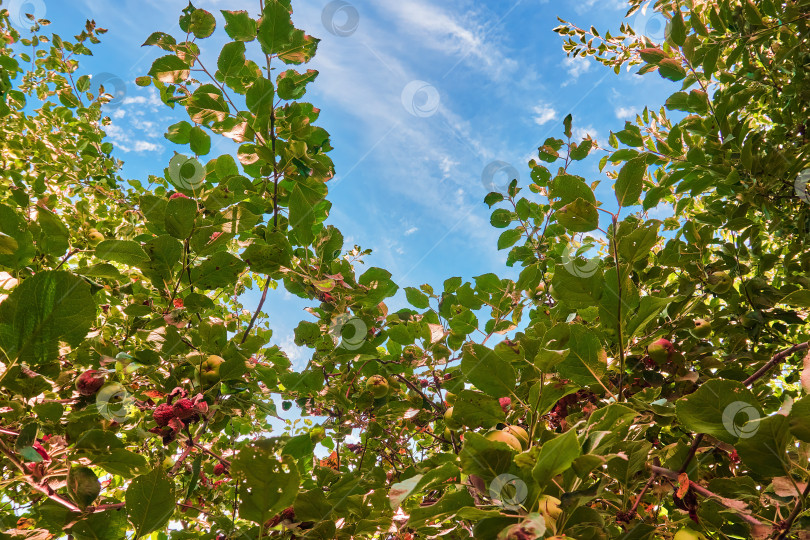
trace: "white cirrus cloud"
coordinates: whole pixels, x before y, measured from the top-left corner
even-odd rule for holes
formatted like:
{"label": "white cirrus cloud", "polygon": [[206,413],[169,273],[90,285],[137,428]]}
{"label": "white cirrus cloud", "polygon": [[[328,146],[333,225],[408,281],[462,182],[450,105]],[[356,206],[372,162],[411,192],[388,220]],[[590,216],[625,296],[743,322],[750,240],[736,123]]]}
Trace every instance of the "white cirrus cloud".
{"label": "white cirrus cloud", "polygon": [[550,105],[542,102],[533,108],[534,115],[534,120],[536,124],[541,126],[556,119],[558,115],[557,111]]}

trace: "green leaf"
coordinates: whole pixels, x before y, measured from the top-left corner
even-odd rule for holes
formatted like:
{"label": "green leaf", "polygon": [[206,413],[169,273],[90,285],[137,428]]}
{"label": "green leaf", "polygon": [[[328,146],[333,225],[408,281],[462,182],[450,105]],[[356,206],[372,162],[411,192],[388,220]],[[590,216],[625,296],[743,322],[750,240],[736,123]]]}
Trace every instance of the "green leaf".
{"label": "green leaf", "polygon": [[148,74],[162,83],[171,84],[183,82],[189,78],[190,72],[190,67],[175,55],[167,55],[161,57],[154,61]]}
{"label": "green leaf", "polygon": [[168,51],[174,51],[176,48],[176,41],[174,37],[163,32],[153,32],[141,46],[157,46]]}
{"label": "green leaf", "polygon": [[204,84],[197,88],[191,96],[192,97],[186,99],[186,108],[189,115],[194,122],[198,124],[207,126],[215,122],[223,122],[228,116],[230,109],[223,96],[221,90],[212,84]]}
{"label": "green leaf", "polygon": [[657,220],[651,220],[646,222],[641,226],[634,224],[630,233],[626,234],[628,228],[619,227],[618,249],[621,256],[630,263],[649,257],[652,248],[657,242],[659,237],[658,232],[661,222]]}
{"label": "green leaf", "polygon": [[76,522],[69,530],[70,533],[75,540],[119,540],[127,537],[127,520],[126,513],[121,510],[108,510],[106,511],[93,513]]}
{"label": "green leaf", "polygon": [[632,313],[632,317],[626,324],[625,339],[629,339],[636,336],[643,331],[647,324],[660,314],[663,309],[670,303],[678,299],[678,297],[668,298],[662,298],[650,296],[645,296],[640,299],[638,308]]}
{"label": "green leaf", "polygon": [[810,307],[810,290],[805,289],[801,289],[792,292],[784,296],[779,302],[793,306],[802,308],[806,308]]}
{"label": "green leaf", "polygon": [[95,253],[96,257],[103,260],[112,261],[131,266],[138,266],[148,261],[149,257],[144,251],[139,243],[129,240],[105,240],[98,244],[95,249]]}
{"label": "green leaf", "polygon": [[37,221],[40,227],[40,235],[38,245],[41,251],[56,256],[60,256],[64,254],[69,247],[69,231],[62,221],[55,214],[44,208],[39,208],[37,214]]}
{"label": "green leaf", "polygon": [[246,61],[245,54],[245,43],[238,41],[234,41],[223,46],[217,61],[217,67],[221,76],[225,78],[236,76],[240,73],[245,66]]}
{"label": "green leaf", "polygon": [[[189,136],[190,149],[197,155],[200,156],[208,154],[211,147],[211,141],[210,137],[203,129],[198,126],[194,126],[190,131]],[[169,204],[171,207],[171,202]]]}
{"label": "green leaf", "polygon": [[567,229],[574,232],[587,232],[598,228],[598,212],[595,205],[581,198],[577,199],[559,209],[555,214],[558,223]]}
{"label": "green leaf", "polygon": [[186,121],[182,121],[170,126],[164,136],[168,140],[176,144],[187,144],[190,142],[190,138],[192,127],[190,123]]}
{"label": "green leaf", "polygon": [[581,449],[575,429],[569,429],[568,431],[547,442],[542,445],[537,461],[532,471],[532,475],[541,486],[545,486],[555,476],[567,470],[571,465],[575,459],[581,455]]}
{"label": "green leaf", "polygon": [[461,368],[470,383],[480,390],[496,398],[508,396],[513,393],[516,383],[516,375],[510,363],[500,358],[492,349],[468,341],[463,350]]}
{"label": "green leaf", "polygon": [[556,264],[553,275],[551,293],[554,298],[564,303],[575,306],[580,304],[591,305],[596,305],[602,296],[603,290],[603,276],[600,268],[596,268],[583,274],[577,270],[577,266],[571,265]]}
{"label": "green leaf", "polygon": [[167,232],[172,236],[178,239],[183,240],[190,236],[195,224],[195,217],[197,213],[197,205],[193,199],[182,197],[177,197],[170,200],[167,204],[164,225]]}
{"label": "green leaf", "polygon": [[810,396],[805,395],[804,397],[794,403],[788,417],[790,429],[791,433],[798,439],[805,442],[810,442]]}
{"label": "green leaf", "polygon": [[314,81],[318,74],[317,70],[308,69],[306,73],[301,74],[292,69],[282,72],[277,78],[276,83],[278,96],[282,99],[289,100],[300,99],[305,93],[307,84]]}
{"label": "green leaf", "polygon": [[140,537],[162,528],[166,525],[174,512],[176,504],[173,485],[162,469],[158,468],[147,474],[139,476],[133,480],[127,488],[125,497],[127,514],[134,529],[135,538]]}
{"label": "green leaf", "polygon": [[624,207],[638,204],[639,198],[642,191],[643,179],[647,168],[646,159],[642,156],[631,159],[621,169],[617,177],[614,187],[617,200],[620,206]]}
{"label": "green leaf", "polygon": [[462,424],[471,428],[490,428],[505,420],[505,414],[502,409],[499,402],[496,398],[488,396],[482,393],[469,390],[462,390],[458,395],[453,406],[453,418],[458,420]]}
{"label": "green leaf", "polygon": [[508,226],[516,217],[513,213],[505,209],[496,209],[491,215],[490,222],[493,227],[500,228],[504,228]]}
{"label": "green leaf", "polygon": [[742,426],[739,440],[735,443],[735,447],[742,462],[746,465],[753,476],[766,478],[771,477],[788,475],[791,469],[791,465],[786,450],[791,439],[788,418],[780,414],[776,414],[765,418],[753,418]]}
{"label": "green leaf", "polygon": [[281,266],[289,266],[292,254],[292,249],[285,235],[281,233],[277,232],[271,234],[268,238],[268,244],[254,243],[247,247],[243,253],[242,258],[249,266],[253,272],[268,274],[278,271]]}
{"label": "green leaf", "polygon": [[712,379],[700,386],[697,391],[676,401],[676,410],[678,418],[686,428],[697,433],[704,433],[730,444],[735,444],[740,436],[747,435],[749,429],[748,420],[761,418],[763,414],[762,408],[750,390],[737,381],[718,379]]}
{"label": "green leaf", "polygon": [[193,284],[198,287],[208,290],[231,285],[235,283],[238,276],[244,269],[245,264],[242,260],[227,252],[217,252],[198,266],[192,269],[191,275]]}
{"label": "green leaf", "polygon": [[268,451],[255,447],[248,447],[242,449],[232,462],[231,471],[234,478],[238,479],[243,487],[239,491],[240,502],[239,509],[239,517],[261,524],[292,504],[299,490],[299,475],[295,462],[290,456],[284,455],[280,460]]}
{"label": "green leaf", "polygon": [[256,21],[251,18],[247,11],[240,10],[236,11],[221,10],[226,22],[224,29],[230,38],[237,41],[249,42],[255,39],[257,28]]}
{"label": "green leaf", "polygon": [[206,38],[212,35],[216,26],[216,21],[213,15],[209,12],[203,9],[196,9],[191,13],[188,31],[193,33],[196,38]]}
{"label": "green leaf", "polygon": [[43,271],[22,281],[0,305],[0,349],[8,360],[18,359],[33,366],[46,363],[58,357],[60,342],[64,342],[73,347],[79,346],[96,318],[96,305],[90,293],[90,287],[85,281],[67,272],[55,271]]}
{"label": "green leaf", "polygon": [[284,52],[288,46],[291,40],[294,28],[291,20],[291,16],[288,8],[283,5],[279,0],[268,0],[265,5],[262,15],[258,22],[258,40],[264,53],[272,55]]}
{"label": "green leaf", "polygon": [[678,7],[674,12],[669,24],[669,33],[670,37],[675,44],[679,46],[683,46],[686,40],[686,28],[681,10]]}
{"label": "green leaf", "polygon": [[673,58],[664,58],[658,64],[659,74],[664,78],[674,81],[680,81],[686,77],[686,72],[682,65],[680,60]]}
{"label": "green leaf", "polygon": [[580,324],[572,324],[570,330],[570,338],[568,342],[569,352],[564,361],[557,365],[556,369],[562,377],[584,386],[598,383],[607,371],[606,355],[596,335]]}
{"label": "green leaf", "polygon": [[467,432],[464,437],[464,444],[460,453],[459,458],[463,472],[469,475],[473,474],[480,477],[485,483],[489,483],[496,477],[509,471],[514,455],[514,450],[501,441],[491,441],[481,434],[473,432]]}
{"label": "green leaf", "polygon": [[26,221],[9,206],[0,204],[0,265],[14,269],[27,266],[36,254],[32,233],[29,232]]}
{"label": "green leaf", "polygon": [[518,229],[510,229],[503,232],[499,237],[497,245],[498,249],[500,250],[508,248],[512,246],[519,241],[522,236],[522,231]]}
{"label": "green leaf", "polygon": [[429,306],[429,300],[428,296],[423,293],[419,290],[413,287],[406,287],[405,289],[406,297],[409,303],[415,307],[419,309],[427,309]]}

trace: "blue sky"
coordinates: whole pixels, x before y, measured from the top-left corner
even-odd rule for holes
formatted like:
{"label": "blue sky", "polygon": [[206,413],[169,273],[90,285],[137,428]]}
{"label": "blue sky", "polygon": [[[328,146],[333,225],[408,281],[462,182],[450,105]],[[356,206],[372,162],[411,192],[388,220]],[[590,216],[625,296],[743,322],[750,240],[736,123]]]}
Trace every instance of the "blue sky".
{"label": "blue sky", "polygon": [[[389,0],[375,2],[359,0],[337,4],[325,0],[293,1],[295,25],[322,39],[311,67],[321,72],[305,98],[322,110],[319,124],[330,132],[337,175],[330,183],[331,215],[328,222],[342,230],[348,248],[355,244],[375,250],[366,265],[388,268],[401,287],[430,283],[438,288],[446,277],[459,275],[467,279],[487,272],[516,277],[518,269],[505,269],[506,252],[495,249],[500,230],[490,227],[482,173],[496,160],[515,168],[525,188],[529,179],[527,162],[548,136],[562,136],[562,118],[573,113],[575,137],[588,133],[604,145],[611,130],[617,131],[646,106],[658,108],[674,86],[653,74],[642,78],[629,72],[618,75],[589,59],[566,59],[560,37],[552,31],[559,16],[582,27],[617,30],[628,7],[618,0],[541,1]],[[139,46],[153,30],[179,34],[177,20],[186,0],[4,0],[15,22],[26,9],[52,20],[51,31],[65,35],[77,34],[88,17],[109,30],[93,57],[83,62],[85,71],[115,87],[120,95],[109,110],[114,123],[107,131],[125,164],[123,177],[146,180],[148,174],[161,174],[176,148],[162,137],[168,126],[188,116],[161,105],[153,89],[140,89],[132,81],[146,72],[161,50]],[[292,328],[306,315],[303,303],[281,290],[271,292],[266,307],[278,342],[300,366],[308,358],[291,343]],[[613,203],[610,180],[598,171],[599,151],[574,170],[589,181],[603,180],[596,197]],[[663,36],[663,18],[650,10],[633,15],[628,22],[657,41]],[[194,6],[212,11],[222,25],[221,9],[246,9],[256,15],[257,0],[198,0]],[[225,41],[222,35],[202,42],[203,51],[212,61]],[[254,310],[259,294],[249,293],[244,307]],[[212,154],[233,150],[225,141]],[[495,175],[494,185],[504,185],[504,175]],[[398,297],[391,307],[401,307],[404,300]]]}

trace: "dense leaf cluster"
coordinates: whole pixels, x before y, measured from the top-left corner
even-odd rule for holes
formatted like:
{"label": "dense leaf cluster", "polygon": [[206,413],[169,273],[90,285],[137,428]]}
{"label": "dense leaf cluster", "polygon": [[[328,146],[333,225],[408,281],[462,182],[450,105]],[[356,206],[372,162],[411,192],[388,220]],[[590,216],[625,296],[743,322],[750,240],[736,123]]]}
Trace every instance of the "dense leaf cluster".
{"label": "dense leaf cluster", "polygon": [[[806,538],[810,484],[810,279],[810,174],[808,0],[658,1],[655,12],[668,21],[665,40],[656,42],[623,24],[618,35],[565,23],[557,29],[571,55],[591,56],[616,70],[628,65],[682,84],[660,111],[645,111],[600,146],[592,139],[574,140],[571,116],[530,162],[531,183],[486,196],[509,265],[522,268],[516,282],[492,274],[403,289],[410,307],[391,314],[384,303],[400,290],[384,268],[358,269],[366,250],[347,246],[328,218],[327,181],[334,175],[329,134],[315,124],[320,110],[301,99],[318,72],[296,68],[312,59],[319,41],[292,25],[290,0],[260,0],[258,18],[245,11],[221,11],[228,40],[211,66],[201,57],[201,44],[218,30],[215,15],[190,4],[180,15],[178,36],[156,32],[145,41],[163,54],[136,84],[154,87],[167,107],[186,109],[189,119],[167,127],[166,139],[190,149],[171,158],[162,177],[124,181],[105,135],[104,105],[113,97],[80,72],[79,62],[104,31],[91,22],[71,41],[43,33],[49,21],[33,21],[32,37],[22,37],[0,13],[0,456],[0,538],[347,538],[606,539],[683,538]],[[262,310],[270,291],[280,287],[313,303],[294,340],[312,351],[307,365],[298,371],[271,338]],[[569,166],[597,153],[614,182],[615,201],[597,201],[593,182],[569,172]],[[281,433],[271,430],[276,398],[308,419]],[[212,156],[212,134],[238,143],[237,153]],[[239,295],[254,287],[262,291],[260,305],[245,310]],[[675,216],[655,220],[647,212],[673,207]],[[640,0],[631,0],[628,17],[642,8]],[[327,418],[314,427],[308,416]]]}

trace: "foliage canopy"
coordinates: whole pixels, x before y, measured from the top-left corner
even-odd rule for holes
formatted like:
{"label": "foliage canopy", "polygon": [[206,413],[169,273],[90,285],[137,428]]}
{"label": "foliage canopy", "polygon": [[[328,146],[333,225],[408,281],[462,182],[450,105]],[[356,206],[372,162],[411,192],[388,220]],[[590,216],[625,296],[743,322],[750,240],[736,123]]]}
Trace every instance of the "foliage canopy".
{"label": "foliage canopy", "polygon": [[[165,127],[168,141],[189,147],[189,155],[175,154],[161,177],[124,181],[105,135],[107,93],[94,91],[79,64],[104,31],[91,22],[72,41],[44,33],[48,21],[36,21],[25,38],[0,14],[0,266],[4,296],[0,306],[0,538],[246,538],[533,539],[672,538],[677,530],[692,529],[713,538],[808,538],[810,478],[810,324],[810,196],[808,0],[658,1],[654,8],[668,20],[666,38],[658,43],[623,24],[616,34],[563,22],[557,29],[569,54],[592,57],[618,72],[624,66],[679,83],[660,111],[647,110],[610,136],[606,144],[574,139],[570,115],[559,138],[548,138],[530,163],[531,183],[486,196],[509,265],[522,268],[516,282],[491,274],[403,290],[411,307],[390,314],[385,302],[399,290],[386,269],[357,269],[367,250],[346,248],[341,233],[328,223],[327,181],[334,175],[329,134],[316,125],[319,109],[301,100],[318,72],[299,68],[315,55],[318,40],[292,25],[290,0],[260,0],[258,18],[245,11],[222,11],[223,29],[212,13],[189,6],[179,16],[180,38],[156,31],[144,42],[163,51],[137,85],[156,87],[165,106],[186,109],[190,120]],[[271,339],[261,311],[269,290],[279,287],[314,302],[294,339],[313,351],[306,368],[297,371]],[[572,163],[597,156],[614,183],[615,201],[597,201],[593,182],[568,172]],[[324,423],[272,433],[275,397]],[[200,46],[217,31],[229,36],[214,65],[203,63]],[[238,142],[238,153],[211,156],[212,135]],[[238,297],[252,286],[262,290],[260,306],[247,312]],[[674,208],[675,216],[661,221],[647,215],[661,204]],[[318,444],[332,452],[323,460],[315,455]],[[361,444],[345,442],[359,429]],[[643,6],[631,0],[628,17]]]}

